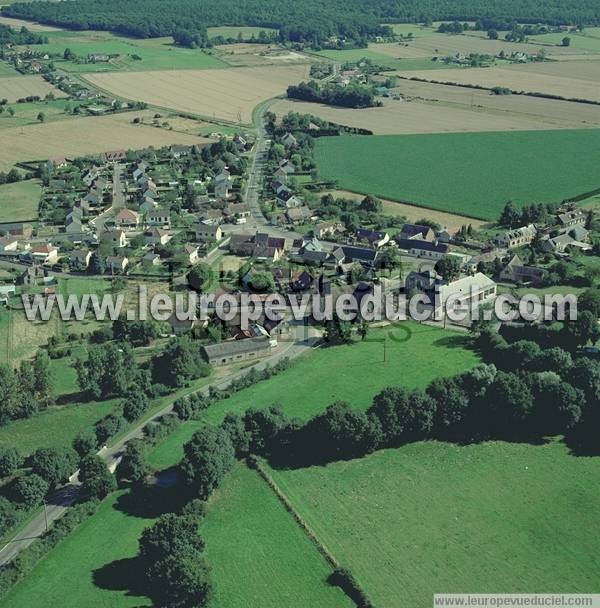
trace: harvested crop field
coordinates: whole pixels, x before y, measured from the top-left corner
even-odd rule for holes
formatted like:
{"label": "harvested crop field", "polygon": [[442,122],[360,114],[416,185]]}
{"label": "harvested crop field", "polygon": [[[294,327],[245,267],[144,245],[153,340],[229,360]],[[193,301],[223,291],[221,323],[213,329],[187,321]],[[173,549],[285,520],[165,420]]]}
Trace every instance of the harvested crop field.
{"label": "harvested crop field", "polygon": [[202,71],[189,70],[181,71],[158,71],[150,73],[135,73],[89,74],[84,77],[92,84],[120,97],[144,101],[155,106],[165,107],[202,116],[216,117],[235,122],[251,123],[252,109],[262,101],[283,93],[290,84],[297,83],[308,76],[308,65],[221,69]]}
{"label": "harvested crop field", "polygon": [[528,119],[534,122],[543,124],[547,128],[581,128],[600,125],[600,106],[526,96],[512,95],[494,95],[488,91],[414,81],[402,80],[395,91],[409,99],[430,102],[451,107],[464,108],[474,111],[484,111],[492,114],[510,116],[517,120]]}
{"label": "harvested crop field", "polygon": [[509,42],[502,40],[489,40],[477,36],[463,35],[434,34],[430,36],[420,37],[409,43],[413,49],[425,52],[429,55],[443,56],[474,53],[496,55],[502,51],[506,54],[513,52],[521,52],[534,55],[543,49],[548,56],[568,56],[574,54],[581,54],[583,50],[566,47],[552,47],[536,44]]}
{"label": "harvested crop field", "polygon": [[40,76],[33,75],[31,76],[11,76],[0,79],[0,98],[5,98],[10,103],[14,102],[21,98],[32,96],[44,97],[49,93],[53,93],[55,97],[66,97],[66,94],[47,82]]}
{"label": "harvested crop field", "polygon": [[341,188],[486,220],[497,219],[506,201],[511,200],[518,206],[535,202],[559,202],[600,188],[600,177],[597,170],[597,159],[600,152],[600,129],[568,130],[375,136],[334,137],[317,139],[316,158],[320,174],[325,179],[336,180]]}
{"label": "harvested crop field", "polygon": [[[269,108],[280,116],[292,111],[312,114],[326,120],[351,127],[367,129],[377,135],[415,133],[441,133],[495,131],[515,131],[560,128],[573,128],[590,126],[586,121],[550,120],[536,114],[528,115],[510,111],[488,110],[484,107],[470,107],[465,104],[461,105],[419,101],[402,101],[386,99],[382,108],[353,109],[334,107],[320,104],[286,100],[278,101]],[[595,111],[596,117],[592,124],[600,127],[600,106]]]}
{"label": "harvested crop field", "polygon": [[104,152],[119,149],[137,149],[150,146],[160,147],[172,144],[201,144],[212,140],[144,125],[131,125],[131,115],[127,114],[102,117],[88,117],[20,127],[8,128],[2,131],[2,146],[0,146],[0,170],[8,168],[20,161],[39,160],[62,156],[77,156]]}
{"label": "harvested crop field", "polygon": [[[497,86],[505,87],[517,92],[532,92],[556,95],[568,98],[584,99],[594,101],[600,101],[600,87],[598,81],[590,80],[589,76],[575,78],[566,74],[578,73],[572,67],[572,62],[557,62],[553,73],[543,73],[536,70],[542,64],[532,64],[524,66],[463,69],[459,70],[446,70],[442,72],[438,70],[398,71],[398,75],[407,78],[420,78],[425,80],[478,86],[492,89]],[[596,62],[588,62],[593,66]]]}
{"label": "harvested crop field", "polygon": [[[6,25],[11,27],[14,29],[20,30],[22,27],[26,27],[29,31],[34,32],[44,32],[59,31],[58,28],[41,24],[39,24],[24,20],[11,18],[3,16],[0,16],[0,24]],[[3,4],[1,1],[0,5]]]}

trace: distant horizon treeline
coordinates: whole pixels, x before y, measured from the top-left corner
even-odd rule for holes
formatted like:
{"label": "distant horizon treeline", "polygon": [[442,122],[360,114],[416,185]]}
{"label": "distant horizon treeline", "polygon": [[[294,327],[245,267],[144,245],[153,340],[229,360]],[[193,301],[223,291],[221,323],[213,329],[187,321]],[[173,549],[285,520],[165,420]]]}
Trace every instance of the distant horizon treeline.
{"label": "distant horizon treeline", "polygon": [[229,0],[213,3],[203,0],[177,0],[167,3],[157,0],[145,0],[142,4],[128,0],[78,0],[74,2],[19,2],[2,8],[2,13],[7,16],[35,20],[47,24],[80,30],[94,29],[107,30],[142,38],[172,35],[176,32],[186,31],[200,33],[202,38],[207,27],[222,26],[252,26],[278,29],[280,41],[304,42],[317,47],[331,36],[338,36],[359,42],[377,35],[389,34],[389,30],[380,24],[384,22],[430,22],[434,20],[451,20],[470,21],[488,19],[509,22],[586,25],[600,24],[600,5],[592,0],[501,0],[491,3],[480,0],[432,0],[427,3],[416,3],[405,0],[335,0],[325,3],[314,0],[295,2],[291,0],[248,0],[243,3]]}

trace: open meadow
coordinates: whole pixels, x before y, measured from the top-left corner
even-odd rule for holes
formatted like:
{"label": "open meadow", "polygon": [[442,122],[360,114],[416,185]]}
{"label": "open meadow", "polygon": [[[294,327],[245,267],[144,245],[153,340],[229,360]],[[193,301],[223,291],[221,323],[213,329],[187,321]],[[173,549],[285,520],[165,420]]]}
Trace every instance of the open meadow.
{"label": "open meadow", "polygon": [[407,71],[399,71],[397,75],[407,78],[418,78],[430,81],[468,85],[474,85],[490,89],[497,86],[507,88],[515,92],[540,93],[560,96],[569,99],[583,99],[593,101],[600,101],[600,62],[577,62],[577,66],[582,66],[582,76],[573,66],[575,62],[558,62],[551,64],[530,64],[501,67],[479,68],[445,71],[441,73],[437,70]]}
{"label": "open meadow", "polygon": [[600,566],[600,526],[596,508],[600,495],[596,480],[600,472],[600,458],[573,458],[561,442],[538,446],[493,442],[461,447],[432,441],[408,445],[396,450],[384,450],[360,459],[298,470],[272,471],[277,484],[339,562],[349,567],[377,606],[384,608],[430,608],[433,593],[478,593],[491,589],[498,593],[594,593],[597,589],[597,577]]}
{"label": "open meadow", "polygon": [[[54,60],[56,67],[64,71],[81,73],[92,72],[133,71],[177,69],[193,69],[222,68],[225,64],[212,54],[199,49],[189,49],[174,45],[171,37],[141,39],[129,38],[112,34],[107,32],[91,31],[82,32],[58,30],[45,33],[49,40],[47,44],[35,45],[36,51],[62,56],[66,48],[70,49],[78,59],[66,61],[60,58]],[[105,54],[111,56],[110,61],[86,62],[89,54]]]}
{"label": "open meadow", "polygon": [[145,124],[131,124],[133,115],[127,113],[98,117],[85,117],[2,129],[1,134],[3,144],[0,148],[0,170],[6,169],[21,161],[38,160],[66,156],[82,156],[88,154],[95,154],[118,149],[138,149],[150,146],[159,147],[174,144],[202,144],[211,141],[183,133],[156,128]]}
{"label": "open meadow", "polygon": [[[366,341],[347,346],[317,350],[295,362],[290,369],[211,407],[203,420],[185,422],[149,454],[151,467],[162,469],[175,465],[182,456],[183,445],[199,427],[207,422],[218,423],[228,411],[242,412],[252,406],[263,407],[279,401],[288,414],[306,418],[319,412],[336,399],[346,399],[356,407],[367,408],[374,393],[391,384],[423,387],[436,376],[458,373],[479,363],[477,355],[466,348],[467,338],[452,332],[404,322],[398,327],[372,330]],[[253,471],[238,465],[211,499],[208,518],[201,528],[207,543],[207,558],[213,569],[217,590],[212,608],[277,608],[283,605],[298,608],[309,606],[349,608],[345,595],[323,583],[329,571],[325,562],[272,492]],[[141,532],[156,515],[133,513],[121,491],[103,501],[99,510],[46,557],[23,582],[18,585],[4,603],[7,608],[44,606],[62,596],[61,606],[70,607],[89,605],[123,608],[145,605],[143,597],[127,594],[127,573]],[[105,588],[103,572],[113,574],[121,584]],[[439,363],[434,370],[430,363],[434,355]],[[231,557],[235,556],[236,569],[231,568]],[[246,593],[239,594],[241,580]]]}
{"label": "open meadow", "polygon": [[[468,348],[468,337],[456,333],[407,321],[396,326],[370,330],[366,341],[332,348],[321,348],[295,361],[291,368],[265,382],[260,383],[214,405],[207,411],[203,421],[191,421],[183,425],[154,451],[150,459],[153,467],[163,469],[175,465],[183,455],[182,446],[205,421],[218,424],[228,412],[242,413],[250,407],[266,407],[273,404],[280,404],[288,415],[305,420],[322,411],[335,400],[345,400],[356,408],[365,409],[370,405],[373,396],[383,388],[392,384],[401,384],[413,388],[423,388],[437,376],[449,376],[472,367],[479,363],[478,355]],[[435,359],[436,364],[433,368],[429,363]]]}
{"label": "open meadow", "polygon": [[40,76],[34,75],[30,76],[17,75],[0,78],[0,99],[7,99],[10,104],[20,99],[30,96],[37,96],[43,98],[51,92],[55,97],[66,97],[64,93],[46,81]]}
{"label": "open meadow", "polygon": [[39,180],[27,180],[9,184],[0,185],[0,222],[29,221],[37,219],[38,213],[38,206],[41,192],[41,188]]}
{"label": "open meadow", "polygon": [[[284,508],[274,493],[256,472],[238,464],[226,478],[222,486],[211,499],[207,518],[201,527],[201,533],[206,542],[206,558],[212,569],[215,585],[215,597],[209,608],[262,608],[284,606],[288,608],[304,608],[311,606],[322,608],[350,608],[354,605],[339,588],[330,586],[326,580],[332,570],[303,531]],[[232,576],[231,563],[235,563],[235,576]]]}
{"label": "open meadow", "polygon": [[233,122],[251,123],[252,109],[261,102],[274,96],[284,93],[288,85],[300,82],[308,75],[308,65],[283,66],[248,68],[233,68],[224,70],[186,71],[134,72],[130,73],[92,74],[86,75],[86,80],[98,87],[120,97],[144,101],[150,104],[202,116],[220,118]]}
{"label": "open meadow", "polygon": [[600,188],[596,162],[600,150],[600,130],[572,130],[439,134],[324,138],[317,140],[316,157],[321,177],[336,180],[340,188],[373,195],[485,220],[496,219],[507,201],[512,200],[519,206],[535,202],[557,202]]}

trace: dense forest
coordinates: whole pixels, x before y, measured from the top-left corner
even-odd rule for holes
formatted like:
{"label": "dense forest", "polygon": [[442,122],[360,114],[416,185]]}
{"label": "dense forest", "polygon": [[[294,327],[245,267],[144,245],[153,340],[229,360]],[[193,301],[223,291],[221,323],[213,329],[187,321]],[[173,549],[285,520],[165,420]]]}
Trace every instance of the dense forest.
{"label": "dense forest", "polygon": [[331,36],[341,36],[357,41],[387,32],[379,24],[383,22],[407,22],[439,20],[472,20],[488,18],[513,22],[560,24],[565,23],[593,25],[600,24],[600,3],[594,0],[497,0],[493,2],[478,0],[335,0],[324,3],[319,0],[246,0],[242,3],[237,0],[222,0],[216,3],[205,0],[144,0],[140,2],[129,0],[78,0],[71,2],[19,2],[2,8],[3,14],[14,17],[36,20],[40,22],[75,29],[94,29],[109,30],[139,37],[154,37],[172,34],[176,31],[204,32],[206,27],[228,25],[270,27],[279,29],[282,41],[305,42],[318,45]]}

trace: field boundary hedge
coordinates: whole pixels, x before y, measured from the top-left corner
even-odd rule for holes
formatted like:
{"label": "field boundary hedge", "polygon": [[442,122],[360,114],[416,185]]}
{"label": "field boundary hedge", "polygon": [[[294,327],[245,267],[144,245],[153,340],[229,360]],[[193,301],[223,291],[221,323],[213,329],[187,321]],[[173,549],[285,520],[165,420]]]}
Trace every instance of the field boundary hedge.
{"label": "field boundary hedge", "polygon": [[[318,537],[307,522],[296,509],[290,500],[277,483],[266,470],[260,460],[252,456],[248,460],[248,466],[255,469],[260,476],[272,490],[287,512],[291,514],[294,519],[320,553],[334,570],[329,580],[334,580],[339,572],[350,572],[343,568],[339,562],[332,553]],[[337,584],[350,599],[360,607],[366,605],[373,606],[372,601],[367,604],[361,602],[357,602],[357,597],[367,598],[367,594],[360,586],[353,575],[350,574],[352,585],[342,584]]]}
{"label": "field boundary hedge", "polygon": [[[592,100],[581,98],[570,98],[550,93],[534,92],[530,92],[522,90],[511,89],[510,87],[505,87],[511,94],[562,101],[592,105],[600,105],[600,101]],[[442,81],[434,79],[430,79],[414,76],[407,76],[397,75],[397,78],[404,80],[449,86],[453,86],[463,88],[492,91],[497,87],[490,87],[482,85],[466,83],[459,83],[451,81]]]}

